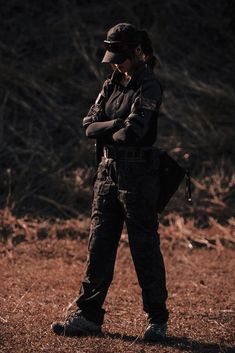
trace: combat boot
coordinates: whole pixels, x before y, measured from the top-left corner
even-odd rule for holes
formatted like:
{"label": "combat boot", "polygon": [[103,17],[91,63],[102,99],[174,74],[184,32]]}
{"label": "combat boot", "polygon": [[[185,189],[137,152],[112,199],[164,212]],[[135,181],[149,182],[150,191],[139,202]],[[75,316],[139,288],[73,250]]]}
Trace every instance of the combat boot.
{"label": "combat boot", "polygon": [[63,322],[54,322],[51,326],[52,330],[55,334],[67,336],[72,336],[91,335],[96,335],[101,334],[101,325],[99,325],[93,322],[88,320],[83,316],[81,311],[76,311],[76,312],[72,314]]}
{"label": "combat boot", "polygon": [[144,340],[149,341],[159,341],[165,338],[166,336],[167,328],[167,324],[165,323],[150,323],[146,330],[144,334]]}

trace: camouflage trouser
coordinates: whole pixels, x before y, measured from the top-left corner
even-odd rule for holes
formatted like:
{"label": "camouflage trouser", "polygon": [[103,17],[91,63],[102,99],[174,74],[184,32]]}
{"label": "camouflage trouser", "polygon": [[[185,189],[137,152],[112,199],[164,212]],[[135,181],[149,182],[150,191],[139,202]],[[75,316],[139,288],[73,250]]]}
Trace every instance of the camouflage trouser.
{"label": "camouflage trouser", "polygon": [[165,270],[159,242],[159,236],[157,232],[158,222],[156,210],[156,206],[159,190],[158,167],[159,163],[157,159],[150,163],[143,161],[131,161],[106,159],[104,156],[98,168],[97,176],[94,186],[94,195],[93,200],[89,244],[89,252],[87,269],[77,302],[78,307],[82,310],[86,318],[102,325],[104,314],[103,303],[112,280],[117,249],[124,221],[125,221],[128,233],[129,244],[139,283],[142,289],[143,305],[144,309],[148,314],[150,322],[166,322],[168,318],[168,312],[165,304],[167,297],[167,292],[165,282]]}

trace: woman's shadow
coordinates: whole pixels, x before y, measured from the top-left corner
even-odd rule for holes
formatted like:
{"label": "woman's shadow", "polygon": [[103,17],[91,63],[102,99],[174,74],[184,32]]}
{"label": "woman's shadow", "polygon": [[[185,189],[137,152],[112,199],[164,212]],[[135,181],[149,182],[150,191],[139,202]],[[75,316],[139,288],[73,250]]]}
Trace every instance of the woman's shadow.
{"label": "woman's shadow", "polygon": [[160,340],[159,342],[147,342],[139,337],[130,335],[123,335],[119,333],[112,333],[106,332],[104,336],[114,339],[123,339],[121,340],[132,342],[132,344],[142,344],[155,345],[153,346],[159,345],[167,347],[175,347],[183,351],[195,352],[208,353],[235,353],[235,347],[227,346],[214,343],[201,342],[190,339],[186,337],[182,337],[170,336]]}

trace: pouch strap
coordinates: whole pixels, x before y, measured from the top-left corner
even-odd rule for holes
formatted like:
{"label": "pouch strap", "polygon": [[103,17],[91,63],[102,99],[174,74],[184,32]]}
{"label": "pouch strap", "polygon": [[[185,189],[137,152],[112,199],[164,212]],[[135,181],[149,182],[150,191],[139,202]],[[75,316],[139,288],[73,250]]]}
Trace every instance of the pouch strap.
{"label": "pouch strap", "polygon": [[189,168],[188,170],[187,168],[185,172],[186,182],[185,196],[187,200],[187,201],[191,203],[192,201],[191,185],[191,181]]}

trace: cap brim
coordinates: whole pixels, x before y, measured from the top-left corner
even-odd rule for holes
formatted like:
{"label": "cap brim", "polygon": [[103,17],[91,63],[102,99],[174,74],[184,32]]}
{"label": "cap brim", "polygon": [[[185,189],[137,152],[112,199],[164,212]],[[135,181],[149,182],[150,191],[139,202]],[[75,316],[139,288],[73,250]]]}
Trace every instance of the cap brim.
{"label": "cap brim", "polygon": [[126,52],[116,52],[106,51],[104,56],[102,60],[102,64],[103,63],[120,64],[126,60],[128,56]]}

